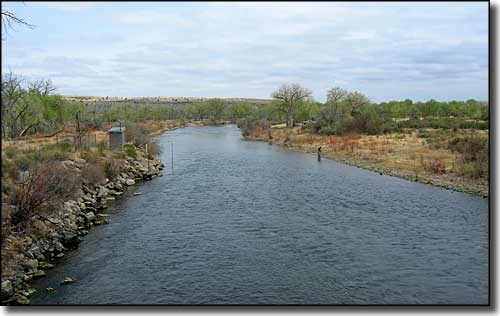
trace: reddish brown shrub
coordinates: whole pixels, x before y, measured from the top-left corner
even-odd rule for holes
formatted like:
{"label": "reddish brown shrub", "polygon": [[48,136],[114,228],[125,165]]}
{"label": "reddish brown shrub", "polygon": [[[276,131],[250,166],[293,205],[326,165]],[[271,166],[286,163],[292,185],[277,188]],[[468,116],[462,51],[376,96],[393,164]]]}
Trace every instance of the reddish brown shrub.
{"label": "reddish brown shrub", "polygon": [[74,172],[65,168],[60,163],[49,161],[34,163],[28,171],[28,173],[23,182],[19,183],[10,198],[10,204],[15,205],[15,210],[11,216],[11,222],[15,225],[20,224],[24,224],[38,211],[45,207],[50,208],[55,208],[59,207],[61,203],[71,197],[79,185],[79,181],[74,176]]}

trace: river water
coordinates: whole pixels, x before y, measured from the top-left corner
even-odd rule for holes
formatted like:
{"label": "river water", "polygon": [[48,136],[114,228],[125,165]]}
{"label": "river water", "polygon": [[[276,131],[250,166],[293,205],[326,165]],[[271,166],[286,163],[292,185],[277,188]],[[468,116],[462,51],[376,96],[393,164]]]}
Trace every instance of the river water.
{"label": "river water", "polygon": [[[133,187],[109,209],[111,224],[96,227],[85,237],[77,250],[69,252],[47,276],[32,283],[39,290],[32,298],[32,304],[488,304],[488,199],[382,175],[324,159],[318,161],[315,155],[294,152],[262,142],[244,141],[235,125],[215,127],[188,127],[166,133],[158,137],[166,167],[163,176]],[[74,284],[59,285],[65,276],[78,279]],[[174,145],[174,173],[171,168],[171,141]],[[53,287],[57,291],[47,294],[45,287]],[[137,190],[143,195],[132,196]]]}

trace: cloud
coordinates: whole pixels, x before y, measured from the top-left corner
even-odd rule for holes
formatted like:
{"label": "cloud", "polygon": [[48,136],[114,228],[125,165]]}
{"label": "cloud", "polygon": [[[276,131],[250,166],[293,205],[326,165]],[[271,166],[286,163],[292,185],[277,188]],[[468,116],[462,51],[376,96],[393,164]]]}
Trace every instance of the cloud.
{"label": "cloud", "polygon": [[86,11],[96,6],[97,2],[66,2],[58,1],[56,2],[35,2],[35,4],[40,5],[46,6],[47,7],[64,11],[69,12],[77,12]]}
{"label": "cloud", "polygon": [[[487,98],[488,50],[487,4],[457,3],[364,3],[324,2],[300,3],[248,2],[210,3],[109,3],[93,11],[94,2],[70,10],[87,10],[87,15],[71,15],[71,23],[60,23],[64,15],[38,16],[40,21],[54,21],[52,30],[46,23],[44,33],[31,32],[4,45],[3,67],[30,75],[54,77],[54,83],[63,85],[60,91],[70,94],[141,95],[266,97],[283,82],[298,82],[313,90],[315,98],[324,101],[326,89],[334,85],[363,92],[375,100],[402,98],[427,99],[441,97],[451,99],[466,95],[483,99]],[[66,10],[57,4],[51,3],[50,7]]]}

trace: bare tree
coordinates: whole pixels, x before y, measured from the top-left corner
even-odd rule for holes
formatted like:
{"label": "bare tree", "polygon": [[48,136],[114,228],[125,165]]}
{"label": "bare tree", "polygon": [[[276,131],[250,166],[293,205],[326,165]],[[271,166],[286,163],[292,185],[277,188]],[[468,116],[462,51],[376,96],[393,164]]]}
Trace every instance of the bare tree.
{"label": "bare tree", "polygon": [[352,112],[358,111],[362,107],[370,105],[370,100],[364,95],[358,92],[352,92],[347,95],[346,100],[350,107]]}
{"label": "bare tree", "polygon": [[334,87],[327,91],[327,104],[332,105],[334,105],[340,102],[345,100],[348,94],[348,91],[338,87]]}
{"label": "bare tree", "polygon": [[31,93],[41,95],[48,95],[55,91],[56,89],[53,85],[52,81],[50,79],[46,80],[41,79],[43,80],[39,80],[29,83],[28,88],[28,92]]}
{"label": "bare tree", "polygon": [[2,81],[2,98],[1,102],[2,122],[2,133],[4,137],[16,138],[19,134],[20,122],[23,121],[29,110],[29,103],[24,100],[24,91],[21,85],[21,80],[11,73],[8,73]]}
{"label": "bare tree", "polygon": [[296,84],[283,84],[277,91],[273,92],[271,96],[275,99],[282,101],[281,106],[282,110],[286,113],[286,127],[294,127],[294,115],[299,102],[311,96],[311,91]]}
{"label": "bare tree", "polygon": [[23,19],[17,16],[13,13],[9,11],[5,10],[6,11],[2,10],[1,12],[2,26],[3,31],[2,34],[2,40],[4,40],[7,38],[4,35],[6,35],[10,29],[15,31],[15,26],[17,25],[21,25],[27,27],[31,29],[35,28],[35,26],[27,22]]}

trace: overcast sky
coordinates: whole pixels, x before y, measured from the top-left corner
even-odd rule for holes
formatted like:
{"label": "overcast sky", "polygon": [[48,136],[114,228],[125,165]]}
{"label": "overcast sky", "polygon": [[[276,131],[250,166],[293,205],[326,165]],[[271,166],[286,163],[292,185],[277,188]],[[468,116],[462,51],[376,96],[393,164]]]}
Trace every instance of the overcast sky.
{"label": "overcast sky", "polygon": [[414,100],[465,100],[470,98],[488,100],[488,3],[460,2],[433,3],[429,2],[397,3],[382,2],[364,3],[343,2],[273,3],[256,2],[250,3],[80,3],[76,2],[46,3],[14,3],[2,2],[3,10],[10,10],[37,27],[33,30],[18,27],[16,32],[10,32],[2,43],[2,72],[11,71],[28,79],[51,78],[60,93],[68,95],[141,96],[257,97],[266,99],[281,83],[294,82],[311,89],[316,100],[324,101],[327,89],[333,86],[360,91],[374,101],[383,101],[410,98]]}

